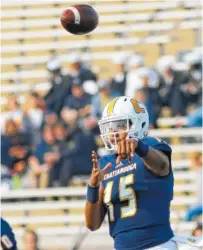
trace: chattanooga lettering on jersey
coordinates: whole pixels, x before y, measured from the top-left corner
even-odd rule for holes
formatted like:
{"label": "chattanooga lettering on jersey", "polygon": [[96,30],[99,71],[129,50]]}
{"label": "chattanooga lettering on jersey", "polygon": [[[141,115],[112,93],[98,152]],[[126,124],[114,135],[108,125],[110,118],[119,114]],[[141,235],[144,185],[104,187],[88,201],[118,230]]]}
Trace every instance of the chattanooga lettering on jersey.
{"label": "chattanooga lettering on jersey", "polygon": [[119,169],[111,172],[104,175],[104,180],[108,179],[123,173],[130,171],[134,169],[136,169],[136,165],[135,163],[130,165],[129,165]]}

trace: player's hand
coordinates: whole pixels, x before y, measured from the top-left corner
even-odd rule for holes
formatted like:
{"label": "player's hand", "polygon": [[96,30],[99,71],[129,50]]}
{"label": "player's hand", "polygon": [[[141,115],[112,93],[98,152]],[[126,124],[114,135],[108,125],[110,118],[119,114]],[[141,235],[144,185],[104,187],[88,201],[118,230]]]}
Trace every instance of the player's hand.
{"label": "player's hand", "polygon": [[96,152],[94,151],[92,151],[92,157],[93,167],[91,175],[89,184],[92,186],[98,186],[103,179],[104,177],[104,175],[112,165],[113,164],[109,163],[102,169],[99,168],[99,166]]}
{"label": "player's hand", "polygon": [[123,140],[118,142],[117,149],[118,156],[116,160],[116,164],[118,164],[124,159],[128,159],[129,162],[131,162],[131,156],[132,158],[135,154],[136,149],[138,145],[138,140],[136,139],[126,139],[128,140]]}

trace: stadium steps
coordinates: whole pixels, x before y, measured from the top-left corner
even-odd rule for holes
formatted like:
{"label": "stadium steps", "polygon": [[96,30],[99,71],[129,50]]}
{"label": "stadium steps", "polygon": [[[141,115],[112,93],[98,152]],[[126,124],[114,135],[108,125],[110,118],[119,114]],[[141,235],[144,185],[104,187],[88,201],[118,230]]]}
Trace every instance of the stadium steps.
{"label": "stadium steps", "polygon": [[[103,4],[96,5],[100,14],[100,25],[90,36],[90,41],[95,40],[102,35],[96,35],[102,32],[108,33],[122,32],[128,25],[124,25],[118,24],[122,21],[127,23],[131,23],[130,29],[136,29],[133,31],[128,31],[130,39],[134,39],[138,35],[141,37],[146,36],[147,32],[151,31],[160,32],[160,26],[165,33],[170,31],[171,20],[176,22],[173,25],[179,25],[184,29],[186,28],[193,29],[199,25],[197,20],[190,20],[201,16],[200,10],[196,9],[200,4],[199,2],[191,3],[185,2],[181,4],[179,1],[175,2],[155,2],[147,5],[142,3],[129,3],[123,4],[122,1],[116,4],[113,9],[114,14],[109,14],[113,12]],[[59,37],[59,44],[68,44],[66,39],[73,39],[74,43],[79,39],[77,36],[71,36],[61,28],[58,18],[53,18],[53,12],[55,8],[57,10],[55,15],[59,15],[61,10],[60,8],[64,8],[64,4],[58,7],[50,5],[53,8],[47,8],[46,17],[42,23],[40,17],[41,13],[39,9],[43,10],[43,5],[35,5],[35,9],[25,8],[22,6],[17,4],[17,10],[12,10],[15,6],[4,4],[3,7],[8,8],[3,12],[5,13],[3,18],[11,18],[16,11],[15,22],[15,30],[21,27],[27,27],[27,31],[18,31],[9,32],[9,28],[13,29],[13,20],[5,21],[3,20],[2,28],[3,32],[2,41],[3,43],[7,41],[6,46],[2,46],[3,59],[11,59],[18,57],[20,51],[24,51],[26,61],[27,56],[34,56],[37,58],[43,55],[49,57],[57,48],[54,47],[49,48],[49,51],[43,49],[39,51],[35,50],[26,51],[25,47],[31,44],[31,47],[38,47],[33,45],[37,40],[34,39],[35,34],[39,33],[43,34],[44,38],[41,37],[41,43],[44,47],[48,42],[49,46],[54,41],[55,37]],[[111,64],[107,67],[108,60],[93,61],[93,65],[99,65],[100,69],[99,77],[112,77],[110,72],[114,69]],[[151,56],[147,60],[147,65],[152,65],[159,55],[159,47],[150,43]],[[3,79],[3,83],[8,83],[10,79],[4,79],[7,77],[4,73],[8,72],[10,76],[17,77],[12,72],[16,71],[14,66],[3,66]],[[145,55],[147,52],[147,47],[142,42],[136,45],[133,51],[139,51]],[[114,50],[123,49],[125,46],[114,43],[112,47],[106,47],[105,50],[109,52]],[[93,52],[103,51],[102,40],[100,48],[91,44]],[[30,78],[23,78],[22,82],[27,84],[33,82],[32,75],[28,74]],[[184,39],[184,43],[190,46],[195,42],[191,39]],[[118,10],[123,8],[127,11],[126,14],[120,14]],[[59,33],[53,29],[52,30],[53,25],[58,25],[59,29],[58,28]],[[137,23],[138,22],[145,22],[152,19],[154,21],[147,24]],[[165,24],[159,25],[154,22],[155,21],[165,23],[169,22],[168,26]],[[177,41],[171,41],[172,47],[176,47]],[[10,45],[8,38],[14,42],[15,46]],[[52,26],[47,30],[43,25]],[[23,48],[19,47],[24,38]],[[44,65],[42,64],[39,70],[44,70]],[[65,48],[60,51],[64,53],[67,48],[65,45]],[[176,26],[177,31],[176,35],[179,36],[179,30]],[[113,19],[112,26],[107,26]],[[156,12],[158,4],[160,11]],[[185,9],[189,6],[189,7],[193,8],[189,10]],[[22,15],[28,17],[23,20]],[[190,18],[184,22],[183,18]],[[182,20],[183,20],[182,24],[177,24]],[[40,32],[39,26],[43,26]],[[115,34],[111,34],[111,38],[115,36]],[[64,61],[63,67],[67,67]],[[40,82],[44,79],[39,77]],[[33,17],[37,18],[38,15],[39,19],[33,19]],[[13,7],[9,11],[9,6]],[[37,31],[32,29],[36,27]],[[13,65],[13,61],[9,64]],[[167,44],[164,45],[167,49]],[[20,60],[20,65],[23,60]],[[64,37],[61,37],[63,33]],[[18,42],[16,43],[16,38]]]}

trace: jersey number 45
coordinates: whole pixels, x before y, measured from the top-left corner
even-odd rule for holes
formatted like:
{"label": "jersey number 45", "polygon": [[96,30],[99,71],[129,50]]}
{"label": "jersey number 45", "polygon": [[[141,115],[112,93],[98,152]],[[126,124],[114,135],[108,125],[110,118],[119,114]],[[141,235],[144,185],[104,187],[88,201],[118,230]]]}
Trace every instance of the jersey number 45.
{"label": "jersey number 45", "polygon": [[[125,218],[130,217],[135,215],[137,210],[136,195],[134,189],[128,185],[132,185],[134,182],[134,174],[130,174],[126,176],[120,178],[119,183],[119,198],[121,202],[128,202],[128,205],[121,206],[120,211],[120,216],[121,218]],[[108,206],[109,214],[109,219],[112,223],[115,220],[114,215],[114,204],[110,201],[112,201],[112,192],[114,183],[115,182],[112,181],[108,182],[104,191],[104,203]]]}

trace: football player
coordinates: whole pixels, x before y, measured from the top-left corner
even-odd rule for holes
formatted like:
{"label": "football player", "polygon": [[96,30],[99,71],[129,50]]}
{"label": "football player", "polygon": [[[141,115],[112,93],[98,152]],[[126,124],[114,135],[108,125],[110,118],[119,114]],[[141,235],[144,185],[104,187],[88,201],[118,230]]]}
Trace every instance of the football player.
{"label": "football player", "polygon": [[1,249],[6,250],[17,250],[17,245],[14,233],[13,233],[12,229],[8,223],[9,222],[6,222],[1,216]]}
{"label": "football player", "polygon": [[123,96],[114,99],[108,103],[103,112],[103,116],[99,123],[102,138],[106,149],[112,152],[98,160],[95,152],[92,152],[93,167],[87,191],[87,199],[85,211],[86,221],[86,226],[92,231],[99,229],[104,219],[106,213],[108,213],[110,233],[114,240],[114,246],[115,250],[138,250],[151,249],[178,250],[177,243],[181,243],[185,246],[190,245],[188,249],[196,249],[202,246],[202,239],[198,239],[187,237],[174,236],[173,232],[170,225],[170,204],[173,197],[173,189],[174,181],[171,163],[171,155],[172,151],[170,146],[162,140],[148,136],[148,132],[149,120],[147,111],[144,105],[129,97]]}
{"label": "football player", "polygon": [[176,250],[177,246],[175,242],[171,240],[174,235],[170,225],[170,203],[173,197],[173,188],[174,180],[171,165],[171,148],[165,141],[152,137],[148,137],[148,132],[149,120],[147,111],[144,105],[129,97],[123,96],[114,99],[108,103],[103,112],[103,116],[99,123],[102,138],[106,149],[114,153],[105,156],[98,160],[95,152],[92,153],[93,168],[88,187],[86,207],[86,224],[89,229],[93,231],[99,229],[107,212],[108,212],[110,234],[114,240],[114,246],[116,250],[170,249],[171,250]]}

